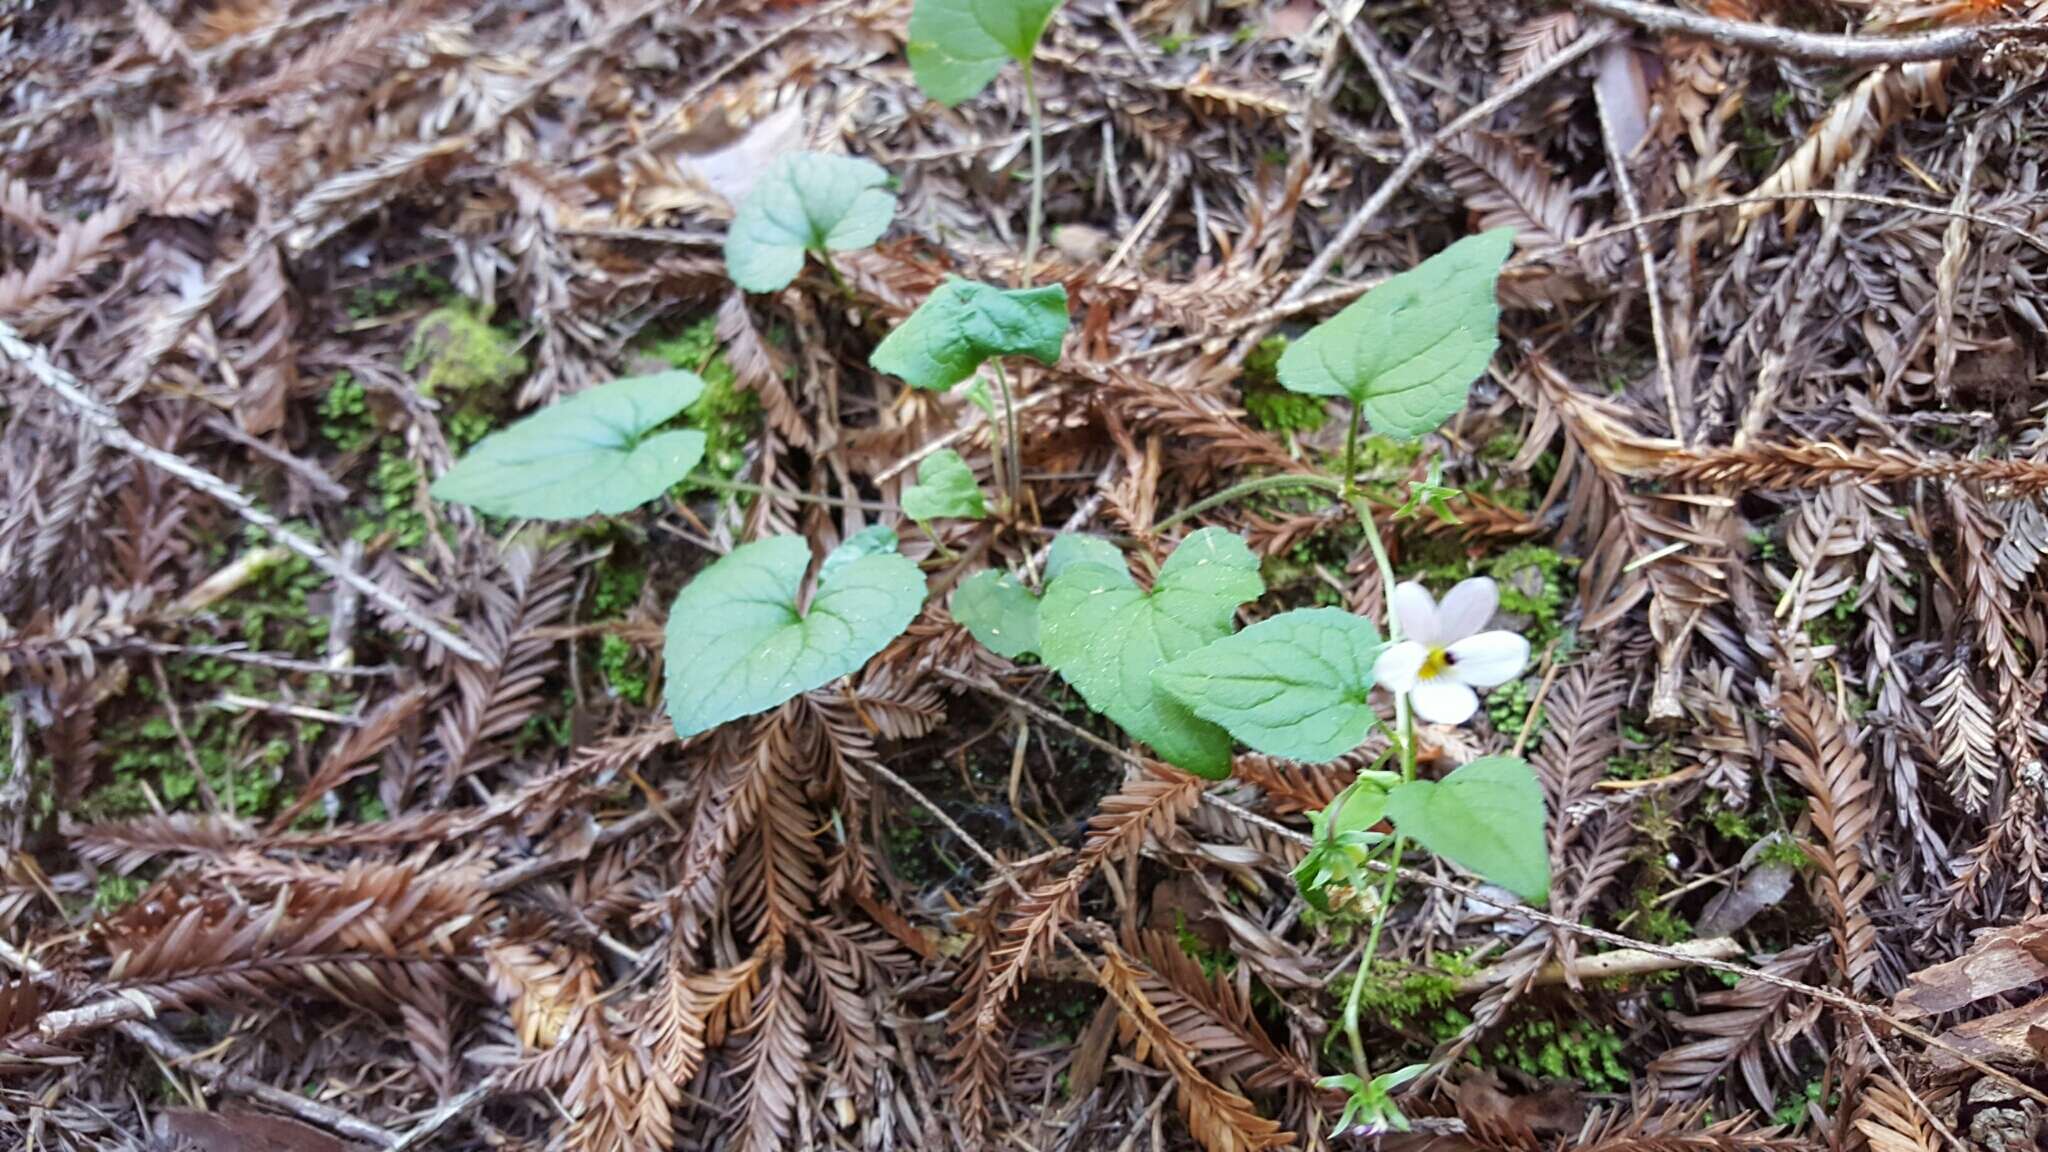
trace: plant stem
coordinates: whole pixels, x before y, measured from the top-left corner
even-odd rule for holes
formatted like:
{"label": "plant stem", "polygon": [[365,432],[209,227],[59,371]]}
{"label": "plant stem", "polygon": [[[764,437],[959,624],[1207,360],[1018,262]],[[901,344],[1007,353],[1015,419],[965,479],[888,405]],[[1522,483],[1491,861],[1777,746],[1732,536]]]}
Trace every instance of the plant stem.
{"label": "plant stem", "polygon": [[[1352,408],[1345,445],[1341,498],[1350,501],[1356,490],[1355,482],[1357,458],[1357,444],[1362,422],[1362,408],[1354,401]],[[1383,566],[1382,573],[1383,582],[1387,579],[1387,571]],[[1372,525],[1368,522],[1367,527],[1368,533],[1372,534]],[[1387,591],[1391,592],[1391,584],[1387,584]]]}
{"label": "plant stem", "polygon": [[1392,865],[1384,876],[1369,933],[1348,993],[1343,1015],[1343,1027],[1350,1046],[1357,1075],[1362,1079],[1371,1080],[1370,1064],[1365,1054],[1359,1025],[1363,991],[1393,897],[1392,891],[1405,841],[1397,831],[1391,843],[1392,850],[1390,858]]}
{"label": "plant stem", "polygon": [[[1393,609],[1391,599],[1395,584],[1391,562],[1368,502],[1354,493],[1348,498],[1352,509],[1362,526],[1376,565],[1382,586],[1382,598],[1386,610],[1388,643],[1393,643],[1401,638],[1400,622]],[[1405,696],[1397,696],[1397,708],[1405,710]]]}
{"label": "plant stem", "polygon": [[925,520],[917,520],[917,525],[921,531],[933,545],[942,560],[949,562],[956,560],[957,556],[935,532],[931,523]]}
{"label": "plant stem", "polygon": [[825,266],[832,281],[842,296],[849,300],[855,299],[855,293],[836,265],[829,252],[821,248],[815,251],[821,262]]}
{"label": "plant stem", "polygon": [[[1368,936],[1346,1003],[1342,1022],[1360,1079],[1371,1079],[1359,1028],[1359,1015],[1362,993],[1393,899],[1393,880],[1398,871],[1405,840],[1397,830],[1392,841],[1391,865],[1382,884]],[[1346,453],[1344,495],[1362,526],[1382,584],[1382,595],[1386,608],[1388,643],[1401,639],[1400,624],[1391,599],[1395,583],[1392,564],[1368,502],[1356,494],[1353,483],[1356,439],[1359,426],[1358,412],[1355,408]],[[1403,783],[1414,779],[1416,767],[1414,720],[1406,694],[1396,694],[1395,746],[1399,753]]]}
{"label": "plant stem", "polygon": [[1032,167],[1026,245],[1023,263],[1022,280],[1025,285],[1030,284],[1039,247],[1043,213],[1044,155],[1041,111],[1036,92],[1034,70],[1029,59],[1022,62],[1022,76],[1026,100]]}
{"label": "plant stem", "polygon": [[746,482],[700,475],[691,477],[693,482],[715,490],[752,495],[778,497],[796,502],[873,511],[889,511],[895,509],[897,505],[875,502],[811,494],[771,488]]}
{"label": "plant stem", "polygon": [[993,364],[1003,403],[1008,462],[1005,479],[1009,509],[1014,513],[1020,506],[1021,470],[1021,452],[1012,392],[1000,360],[996,359],[989,362]]}
{"label": "plant stem", "polygon": [[1204,511],[1256,492],[1275,489],[1305,487],[1341,493],[1342,487],[1340,483],[1326,476],[1313,474],[1286,474],[1256,478],[1237,483],[1189,505],[1152,525],[1155,531],[1161,531]]}

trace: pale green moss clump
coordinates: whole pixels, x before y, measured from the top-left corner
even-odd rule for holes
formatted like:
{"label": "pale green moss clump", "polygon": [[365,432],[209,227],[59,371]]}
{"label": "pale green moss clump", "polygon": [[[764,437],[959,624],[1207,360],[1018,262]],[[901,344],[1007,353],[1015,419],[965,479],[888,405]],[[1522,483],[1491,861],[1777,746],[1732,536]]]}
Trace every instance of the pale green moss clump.
{"label": "pale green moss clump", "polygon": [[457,301],[427,313],[418,321],[404,360],[405,369],[417,373],[421,391],[430,397],[496,390],[521,377],[529,366],[512,335],[488,323],[469,301]]}

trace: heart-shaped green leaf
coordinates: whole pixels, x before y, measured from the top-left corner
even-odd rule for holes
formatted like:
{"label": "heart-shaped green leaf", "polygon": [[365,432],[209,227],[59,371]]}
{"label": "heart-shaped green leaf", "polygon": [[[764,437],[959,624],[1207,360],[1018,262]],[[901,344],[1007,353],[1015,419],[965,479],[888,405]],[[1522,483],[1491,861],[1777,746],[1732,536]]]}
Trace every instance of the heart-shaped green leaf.
{"label": "heart-shaped green leaf", "polygon": [[1040,610],[1040,649],[1044,659],[1077,689],[1090,706],[1157,751],[1166,761],[1208,778],[1227,777],[1231,761],[1230,736],[1222,728],[1201,719],[1153,683],[1152,672],[1229,634],[1235,608],[1263,592],[1257,560],[1239,537],[1212,527],[1188,536],[1167,560],[1149,594],[1137,585],[1120,558],[1114,567],[1092,562],[1071,563],[1050,580]]}
{"label": "heart-shaped green leaf", "polygon": [[[985,570],[968,577],[953,594],[952,613],[985,647],[1012,660],[1040,650],[1040,599],[1011,573]],[[1124,566],[1123,554],[1107,539],[1075,533],[1057,535],[1047,554],[1044,577],[1048,583],[1070,568],[1084,564],[1095,564],[1115,571]]]}
{"label": "heart-shaped green leaf", "polygon": [[1281,385],[1297,393],[1350,397],[1376,432],[1399,439],[1413,439],[1430,433],[1465,405],[1472,382],[1484,372],[1498,344],[1499,310],[1495,292],[1499,271],[1512,246],[1513,228],[1500,228],[1460,240],[1412,269],[1394,276],[1291,344],[1276,366]]}
{"label": "heart-shaped green leaf", "polygon": [[753,186],[731,222],[724,247],[730,278],[748,292],[773,292],[788,286],[801,271],[806,253],[861,249],[872,245],[885,231],[896,208],[896,198],[886,188],[888,173],[878,165],[862,158],[801,152],[782,157]]}
{"label": "heart-shaped green leaf", "polygon": [[1388,798],[1386,812],[1398,831],[1431,851],[1538,906],[1547,903],[1550,879],[1549,858],[1545,832],[1545,806],[1541,786],[1526,762],[1517,757],[1494,756],[1477,759],[1453,771],[1441,781],[1415,780],[1398,785]]}
{"label": "heart-shaped green leaf", "polygon": [[981,519],[987,514],[985,499],[973,472],[957,451],[941,448],[919,463],[916,483],[902,492],[901,505],[904,515],[915,521],[924,522],[941,518]]}
{"label": "heart-shaped green leaf", "polygon": [[486,437],[435,482],[430,491],[435,498],[466,504],[491,515],[555,520],[624,513],[657,496],[685,477],[704,455],[705,434],[691,430],[654,431],[698,398],[704,384],[693,372],[673,371],[650,376],[625,378],[572,395]]}
{"label": "heart-shaped green leaf", "polygon": [[917,85],[929,98],[950,107],[977,95],[998,73],[1007,59],[1027,64],[1051,16],[1063,0],[916,0],[908,28],[908,53]]}
{"label": "heart-shaped green leaf", "polygon": [[1024,354],[1048,364],[1057,362],[1069,323],[1065,290],[1062,284],[1011,291],[959,278],[946,281],[874,349],[869,362],[876,370],[898,376],[917,389],[945,390],[971,377],[984,362],[993,357]]}
{"label": "heart-shaped green leaf", "polygon": [[1267,755],[1314,763],[1331,761],[1362,744],[1376,716],[1368,703],[1374,662],[1384,644],[1371,621],[1333,607],[1293,610],[1255,624],[1155,670],[1153,681],[1203,719],[1223,726],[1234,738]]}
{"label": "heart-shaped green leaf", "polygon": [[1015,576],[1007,572],[989,569],[977,572],[965,579],[954,591],[951,602],[951,613],[981,644],[997,654],[1014,660],[1039,648],[1039,600]]}
{"label": "heart-shaped green leaf", "polygon": [[798,595],[813,554],[802,536],[780,536],[740,546],[698,575],[675,596],[666,626],[664,695],[677,733],[687,737],[736,718],[763,712],[858,669],[907,628],[923,603],[926,581],[914,563],[894,551],[872,552],[839,563],[823,576],[807,611],[799,610]]}

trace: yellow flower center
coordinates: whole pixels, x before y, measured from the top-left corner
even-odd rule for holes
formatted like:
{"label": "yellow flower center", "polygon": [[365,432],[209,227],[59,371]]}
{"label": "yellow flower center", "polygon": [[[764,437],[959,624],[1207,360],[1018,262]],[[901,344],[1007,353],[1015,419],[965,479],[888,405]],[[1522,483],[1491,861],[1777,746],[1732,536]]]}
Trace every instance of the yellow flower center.
{"label": "yellow flower center", "polygon": [[1426,680],[1433,679],[1442,675],[1455,661],[1445,648],[1431,647],[1419,671],[1419,678]]}

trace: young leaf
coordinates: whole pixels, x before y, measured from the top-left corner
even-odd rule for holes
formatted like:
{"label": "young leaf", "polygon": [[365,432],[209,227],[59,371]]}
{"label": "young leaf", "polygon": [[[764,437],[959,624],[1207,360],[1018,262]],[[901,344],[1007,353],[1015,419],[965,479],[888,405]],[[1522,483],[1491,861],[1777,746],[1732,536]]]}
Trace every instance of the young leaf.
{"label": "young leaf", "polygon": [[1416,439],[1433,431],[1465,405],[1472,382],[1484,372],[1497,346],[1499,314],[1496,292],[1499,270],[1512,246],[1513,228],[1499,228],[1460,240],[1414,268],[1391,278],[1287,347],[1276,366],[1280,383],[1295,393],[1350,397],[1376,432],[1399,439]]}
{"label": "young leaf", "polygon": [[908,53],[917,85],[930,99],[951,107],[975,96],[995,77],[1007,59],[1027,64],[1051,16],[1063,0],[916,0],[908,27]]}
{"label": "young leaf", "polygon": [[969,378],[987,359],[1024,353],[1050,365],[1058,360],[1069,322],[1064,285],[1008,290],[958,278],[947,280],[875,348],[869,361],[876,370],[900,377],[916,389],[945,390]]}
{"label": "young leaf", "polygon": [[1361,864],[1384,836],[1373,829],[1384,818],[1389,791],[1400,784],[1399,774],[1365,769],[1324,810],[1309,813],[1314,845],[1292,872],[1299,892],[1317,911],[1331,912],[1327,888],[1338,881],[1358,890],[1364,886]]}
{"label": "young leaf", "polygon": [[696,400],[705,385],[693,372],[673,371],[650,376],[619,379],[565,398],[484,439],[429,489],[436,499],[462,503],[491,515],[556,520],[624,513],[657,496],[687,475],[703,456],[706,436],[695,430],[654,431]]}
{"label": "young leaf", "polygon": [[1063,533],[1055,537],[1048,551],[1046,565],[1045,580],[1049,583],[1070,567],[1091,563],[1114,569],[1123,567],[1125,562],[1122,554],[1115,544],[1103,538],[1079,533]]}
{"label": "young leaf", "polygon": [[724,248],[729,275],[738,286],[749,292],[775,292],[789,285],[801,271],[806,253],[861,249],[873,244],[885,231],[896,208],[896,198],[885,188],[889,174],[874,162],[854,157],[798,152],[781,158],[756,182],[730,224]]}
{"label": "young leaf", "polygon": [[1236,739],[1267,755],[1314,763],[1332,761],[1362,743],[1376,717],[1368,703],[1374,663],[1384,645],[1373,622],[1336,608],[1298,609],[1264,620],[1155,670],[1154,681],[1202,719],[1221,725]]}
{"label": "young leaf", "polygon": [[1441,781],[1415,780],[1398,785],[1388,798],[1386,812],[1398,831],[1435,853],[1539,906],[1547,902],[1550,879],[1543,790],[1525,761],[1515,757],[1492,756],[1478,759],[1454,770]]}
{"label": "young leaf", "polygon": [[916,483],[904,491],[900,502],[904,515],[915,521],[924,522],[940,518],[980,519],[987,515],[985,499],[972,471],[957,451],[942,448],[919,463]]}
{"label": "young leaf", "polygon": [[978,572],[965,579],[954,591],[951,602],[951,613],[984,646],[997,654],[1013,660],[1039,649],[1039,600],[1013,574],[993,569]]}
{"label": "young leaf", "polygon": [[857,669],[907,628],[923,603],[926,582],[914,563],[894,551],[872,552],[836,564],[822,578],[807,611],[799,610],[798,594],[813,554],[802,536],[781,536],[742,545],[698,575],[673,600],[666,627],[664,695],[678,735],[689,736],[736,718],[762,712]]}
{"label": "young leaf", "polygon": [[899,539],[894,529],[886,525],[871,525],[849,536],[827,554],[819,568],[819,584],[829,583],[837,571],[856,561],[872,556],[897,553]]}
{"label": "young leaf", "polygon": [[1165,562],[1150,593],[1137,586],[1120,557],[1114,567],[1092,562],[1069,563],[1049,583],[1040,610],[1040,649],[1044,659],[1078,690],[1087,703],[1157,751],[1167,761],[1209,779],[1227,776],[1231,760],[1229,734],[1199,717],[1152,683],[1153,670],[1228,635],[1235,608],[1263,592],[1257,560],[1239,537],[1211,527],[1188,536]]}

